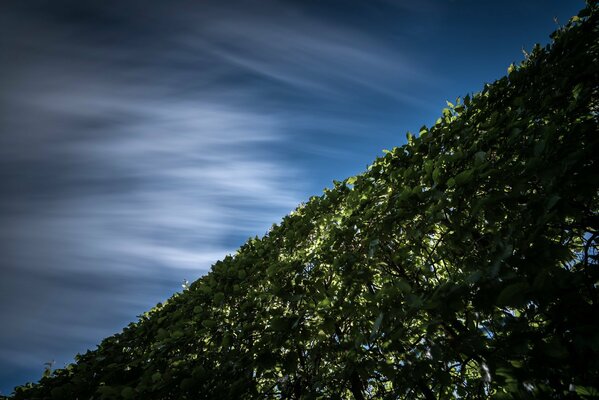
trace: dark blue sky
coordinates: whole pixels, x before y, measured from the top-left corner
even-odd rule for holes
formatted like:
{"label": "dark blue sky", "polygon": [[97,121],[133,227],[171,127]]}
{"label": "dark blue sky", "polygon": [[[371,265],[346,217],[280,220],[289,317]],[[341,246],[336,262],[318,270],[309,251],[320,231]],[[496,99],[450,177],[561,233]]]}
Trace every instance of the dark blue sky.
{"label": "dark blue sky", "polygon": [[8,394],[15,385],[40,378],[44,363],[53,359],[61,367],[156,304],[180,289],[183,279],[194,280],[209,270],[211,264],[237,248],[248,236],[261,235],[298,204],[338,180],[363,171],[383,149],[404,144],[406,131],[434,123],[446,101],[480,90],[484,84],[504,75],[509,64],[523,59],[521,49],[549,41],[548,36],[556,27],[553,17],[563,24],[583,6],[583,1],[378,0],[364,1],[141,1],[14,1],[2,2],[0,16],[0,319],[0,393]]}

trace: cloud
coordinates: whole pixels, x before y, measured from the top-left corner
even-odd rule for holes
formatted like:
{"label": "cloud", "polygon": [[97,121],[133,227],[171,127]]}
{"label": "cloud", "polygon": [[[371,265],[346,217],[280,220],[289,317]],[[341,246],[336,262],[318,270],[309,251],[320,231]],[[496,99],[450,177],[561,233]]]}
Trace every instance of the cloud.
{"label": "cloud", "polygon": [[237,12],[217,13],[223,10],[213,10],[219,18],[205,18],[199,29],[202,40],[197,40],[195,35],[186,36],[180,40],[191,53],[201,53],[217,60],[219,64],[229,64],[234,68],[289,86],[290,90],[309,92],[311,96],[339,99],[340,92],[356,96],[368,91],[403,101],[419,102],[404,83],[417,81],[423,84],[432,84],[430,71],[416,60],[407,57],[398,50],[403,44],[400,37],[387,42],[358,28],[340,23],[332,24],[296,10],[271,4],[271,9],[264,14]]}
{"label": "cloud", "polygon": [[0,369],[31,366],[33,371],[50,359],[57,359],[59,365],[118,329],[179,288],[183,279],[193,280],[206,272],[213,262],[234,251],[249,236],[260,235],[308,196],[306,170],[321,166],[312,160],[349,158],[352,153],[338,132],[357,138],[370,124],[364,121],[381,111],[361,105],[379,98],[415,105],[419,103],[406,82],[432,82],[425,69],[401,54],[396,47],[346,23],[331,24],[317,18],[299,6],[243,3],[233,10],[208,2],[182,10],[150,2],[142,8],[118,3],[112,8],[72,3],[73,7],[49,9],[41,2],[15,6],[0,17],[0,55],[5,61],[0,79],[0,172],[0,249],[3,253],[0,304],[5,328],[0,333]]}
{"label": "cloud", "polygon": [[[13,108],[22,112],[3,116],[2,155],[5,181],[0,232],[4,258],[1,301],[4,328],[0,334],[0,364],[35,367],[52,358],[64,363],[78,351],[82,351],[178,289],[183,278],[193,280],[207,271],[212,263],[230,253],[248,236],[265,233],[269,225],[291,210],[300,200],[291,181],[297,184],[299,171],[273,155],[269,147],[282,139],[276,118],[232,105],[200,99],[162,98],[139,88],[123,91],[118,81],[88,79],[63,79],[60,84],[13,97]],[[25,112],[32,118],[23,118]]]}

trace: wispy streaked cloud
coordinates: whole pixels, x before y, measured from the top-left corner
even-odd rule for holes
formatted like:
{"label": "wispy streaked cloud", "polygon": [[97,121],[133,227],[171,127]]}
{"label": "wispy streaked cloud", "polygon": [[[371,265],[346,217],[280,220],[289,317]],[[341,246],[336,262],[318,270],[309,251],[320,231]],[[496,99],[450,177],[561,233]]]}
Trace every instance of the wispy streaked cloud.
{"label": "wispy streaked cloud", "polygon": [[[3,203],[4,214],[0,229],[3,251],[13,273],[1,282],[4,328],[0,334],[0,363],[35,366],[48,359],[66,361],[77,351],[81,351],[179,288],[183,279],[195,279],[207,271],[212,263],[235,250],[244,237],[265,232],[269,225],[291,210],[299,200],[296,190],[285,183],[300,181],[298,171],[269,155],[268,146],[280,139],[275,120],[269,117],[228,107],[194,103],[166,104],[142,96],[111,101],[96,92],[95,107],[69,99],[69,93],[45,93],[53,116],[60,115],[47,131],[44,125],[37,127],[40,143],[33,136],[20,145],[24,150],[29,144],[40,150],[3,155],[4,161],[15,169],[13,193]],[[111,114],[99,105],[104,103],[119,112],[121,119],[97,131],[85,127],[86,121]],[[46,101],[36,105],[30,104],[28,110],[43,109]],[[10,312],[18,307],[20,313]]]}
{"label": "wispy streaked cloud", "polygon": [[[170,92],[168,70],[139,70],[121,65],[136,57],[135,50],[128,58],[100,53],[98,69],[84,44],[49,41],[47,63],[22,65],[9,94],[2,98],[7,111],[0,119],[3,190],[0,233],[4,257],[0,296],[4,329],[0,333],[0,364],[33,369],[51,359],[58,359],[59,365],[115,331],[137,315],[180,288],[182,279],[195,279],[207,271],[212,263],[233,251],[249,235],[262,234],[300,201],[301,171],[273,153],[272,146],[283,139],[278,117],[246,107],[243,100],[232,103],[200,90],[190,96]],[[60,60],[63,50],[73,55],[71,60]],[[128,81],[135,74],[137,81]]]}

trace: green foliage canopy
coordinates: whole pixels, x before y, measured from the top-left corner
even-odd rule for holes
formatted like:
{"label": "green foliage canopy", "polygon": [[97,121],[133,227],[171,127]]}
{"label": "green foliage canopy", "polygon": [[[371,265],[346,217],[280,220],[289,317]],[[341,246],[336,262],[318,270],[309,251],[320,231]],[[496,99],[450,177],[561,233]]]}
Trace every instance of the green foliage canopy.
{"label": "green foliage canopy", "polygon": [[595,1],[552,35],[553,43],[543,48],[538,45],[521,65],[510,66],[508,74],[477,94],[450,103],[434,126],[421,128],[418,138],[408,133],[408,144],[388,151],[361,175],[349,178],[297,208],[264,237],[251,239],[235,253],[214,265],[211,272],[94,349],[76,357],[76,362],[35,383],[16,388],[14,399],[239,399],[262,398],[303,399],[416,399],[487,398],[506,399],[597,398],[599,391],[599,315],[598,222],[599,14]]}

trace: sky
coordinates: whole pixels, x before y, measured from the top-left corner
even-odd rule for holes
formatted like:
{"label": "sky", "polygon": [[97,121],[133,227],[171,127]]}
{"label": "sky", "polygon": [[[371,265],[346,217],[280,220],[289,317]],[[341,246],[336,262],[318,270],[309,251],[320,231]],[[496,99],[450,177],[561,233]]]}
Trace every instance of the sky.
{"label": "sky", "polygon": [[404,144],[406,133],[434,123],[447,101],[482,89],[484,83],[503,77],[509,64],[523,60],[522,49],[549,42],[549,34],[584,6],[583,1],[537,0],[427,0],[177,1],[6,0],[0,6],[0,394],[9,394],[14,386],[40,379],[46,361],[63,368],[76,354],[85,352],[182,288],[183,280],[193,281],[207,272],[215,261],[234,251],[251,236],[260,236],[303,201],[344,178],[362,172],[383,150]]}

